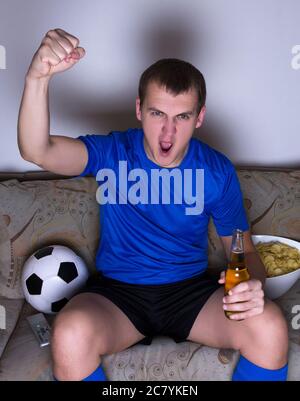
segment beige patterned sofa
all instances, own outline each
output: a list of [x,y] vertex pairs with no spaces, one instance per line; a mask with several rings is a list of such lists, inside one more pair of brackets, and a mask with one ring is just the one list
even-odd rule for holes
[[[50,352],[48,347],[40,349],[25,319],[26,315],[36,313],[24,300],[20,285],[20,274],[24,260],[34,251],[42,246],[57,243],[64,244],[78,251],[87,263],[90,269],[94,270],[94,260],[99,237],[98,208],[95,197],[96,183],[92,177],[78,178],[50,176],[44,173],[0,175],[0,310],[6,314],[6,329],[0,329],[0,380],[52,380]],[[229,380],[238,356],[236,351],[215,349],[192,342],[175,343],[172,339],[165,337],[156,337],[150,346],[137,344],[117,354],[103,356],[103,362],[108,378],[115,381],[124,380]],[[245,168],[237,169],[253,234],[270,234],[283,236],[300,241],[300,170],[285,170]],[[284,312],[289,324],[290,342],[289,367],[288,380],[300,380],[300,331],[292,327],[292,306],[300,304],[300,279],[287,294],[276,300]],[[220,242],[211,223],[209,231],[209,262],[211,271],[216,271],[224,266],[224,256]]]

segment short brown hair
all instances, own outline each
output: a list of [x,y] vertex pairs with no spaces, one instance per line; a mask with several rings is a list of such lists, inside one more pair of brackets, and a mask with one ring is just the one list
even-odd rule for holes
[[201,72],[191,64],[179,59],[169,58],[159,60],[146,69],[142,74],[140,78],[138,91],[141,105],[142,105],[146,95],[147,86],[151,82],[155,82],[164,87],[170,92],[175,95],[188,91],[193,88],[196,89],[198,96],[198,114],[206,102],[206,86],[204,78]]

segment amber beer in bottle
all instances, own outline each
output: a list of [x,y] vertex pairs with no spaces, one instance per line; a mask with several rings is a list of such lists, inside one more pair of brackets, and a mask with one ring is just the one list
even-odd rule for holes
[[[242,282],[250,279],[249,273],[245,263],[245,258],[243,238],[243,232],[237,228],[233,233],[232,240],[230,256],[226,272],[225,281],[225,295],[227,295],[230,289]],[[228,319],[231,314],[237,313],[238,312],[233,312],[226,310],[228,311],[224,311]]]

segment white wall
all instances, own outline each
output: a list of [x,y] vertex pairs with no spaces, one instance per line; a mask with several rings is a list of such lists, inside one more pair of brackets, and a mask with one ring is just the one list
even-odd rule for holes
[[25,73],[33,55],[43,36],[49,29],[60,27],[80,38],[82,46],[87,50],[86,57],[74,69],[55,77],[51,83],[51,133],[72,136],[89,133],[106,133],[114,129],[124,129],[138,125],[135,119],[134,104],[139,76],[145,68],[159,58],[168,57],[182,58],[194,63],[205,75],[208,90],[207,119],[197,135],[209,144],[228,155],[234,163],[241,165],[284,166],[300,166],[300,47],[294,49],[298,54],[292,55],[292,48],[300,43],[300,1],[296,0],[91,0],[52,0],[47,2],[39,0],[1,0],[0,7],[0,95],[0,171],[20,171],[39,170],[38,166],[25,162],[18,153],[16,126]]

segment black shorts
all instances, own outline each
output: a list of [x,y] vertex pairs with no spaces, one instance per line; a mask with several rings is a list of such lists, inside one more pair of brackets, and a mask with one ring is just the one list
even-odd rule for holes
[[105,277],[99,272],[88,279],[86,287],[81,290],[80,293],[89,292],[100,294],[106,297],[121,309],[131,321],[139,332],[146,336],[139,343],[147,345],[151,344],[153,337],[159,335],[172,337],[176,343],[186,340],[199,312],[208,299],[221,285],[216,280],[212,279],[206,272],[181,281],[165,284],[146,285],[132,284]]

